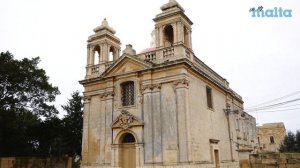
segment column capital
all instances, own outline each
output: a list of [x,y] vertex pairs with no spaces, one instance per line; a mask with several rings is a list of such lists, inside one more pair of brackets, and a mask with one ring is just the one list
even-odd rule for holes
[[148,85],[143,85],[142,88],[142,92],[143,94],[148,93],[150,93],[151,92],[153,87],[152,84],[146,84]]
[[160,92],[161,88],[161,84],[153,84],[152,87],[153,92]]
[[84,103],[83,101],[84,104],[89,103],[90,103],[91,99],[91,96],[84,96],[83,99]]
[[143,94],[146,93],[155,92],[159,92],[161,88],[161,84],[159,83],[157,84],[151,84],[143,85],[142,88]]
[[100,98],[103,99],[112,99],[114,96],[114,91],[108,91],[106,92],[105,92],[101,94],[100,93]]
[[178,79],[180,80],[175,80],[173,83],[176,89],[179,88],[188,88],[190,82],[186,79]]

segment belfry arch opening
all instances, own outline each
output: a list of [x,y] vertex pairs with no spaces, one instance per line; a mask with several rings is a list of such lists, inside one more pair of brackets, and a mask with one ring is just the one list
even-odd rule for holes
[[164,29],[164,47],[169,47],[173,45],[174,41],[174,34],[173,27],[171,25],[167,25]]
[[115,57],[116,51],[115,53],[116,49],[115,51],[114,47],[110,47],[109,50],[108,61],[113,61]]
[[94,50],[93,53],[94,51],[93,65],[99,64],[100,60],[100,55],[101,57],[100,52],[101,54],[100,46],[95,46]]

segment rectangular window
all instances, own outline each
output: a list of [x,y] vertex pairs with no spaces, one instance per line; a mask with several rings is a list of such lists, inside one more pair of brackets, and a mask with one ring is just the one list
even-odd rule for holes
[[127,81],[129,82],[125,82],[121,84],[121,97],[122,105],[125,106],[134,105],[134,82],[132,81]]
[[270,136],[270,143],[272,144],[276,143],[274,141],[274,137],[272,136]]
[[207,107],[211,109],[213,108],[212,95],[212,89],[208,87],[206,87],[206,91],[207,101]]

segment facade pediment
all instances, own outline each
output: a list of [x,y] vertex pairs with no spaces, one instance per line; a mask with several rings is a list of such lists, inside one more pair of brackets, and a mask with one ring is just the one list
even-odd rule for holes
[[134,126],[143,126],[144,124],[144,122],[133,115],[127,111],[126,110],[122,110],[120,115],[114,120],[112,124],[112,128],[119,128],[126,129],[130,128]]
[[107,70],[104,74],[105,77],[114,76],[129,73],[138,71],[148,69],[152,67],[150,63],[146,62],[134,57],[135,56],[128,56],[126,55],[122,57],[113,65],[108,69]]

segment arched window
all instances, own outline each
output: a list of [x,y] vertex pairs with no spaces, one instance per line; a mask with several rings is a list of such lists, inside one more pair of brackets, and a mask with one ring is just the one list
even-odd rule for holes
[[274,137],[272,136],[270,136],[270,143],[272,144],[276,143],[274,141]]
[[121,96],[122,106],[125,106],[134,105],[134,82],[132,81],[127,81],[129,82],[125,82],[121,84]]
[[165,47],[169,47],[173,45],[174,41],[174,36],[173,27],[170,25],[169,25],[165,27],[164,30],[164,45]]
[[135,140],[134,136],[130,133],[126,133],[123,137],[122,139],[122,143],[134,143],[135,141]]
[[94,51],[94,59],[92,60],[94,60],[93,64],[96,65],[100,63],[100,46],[95,46]]

